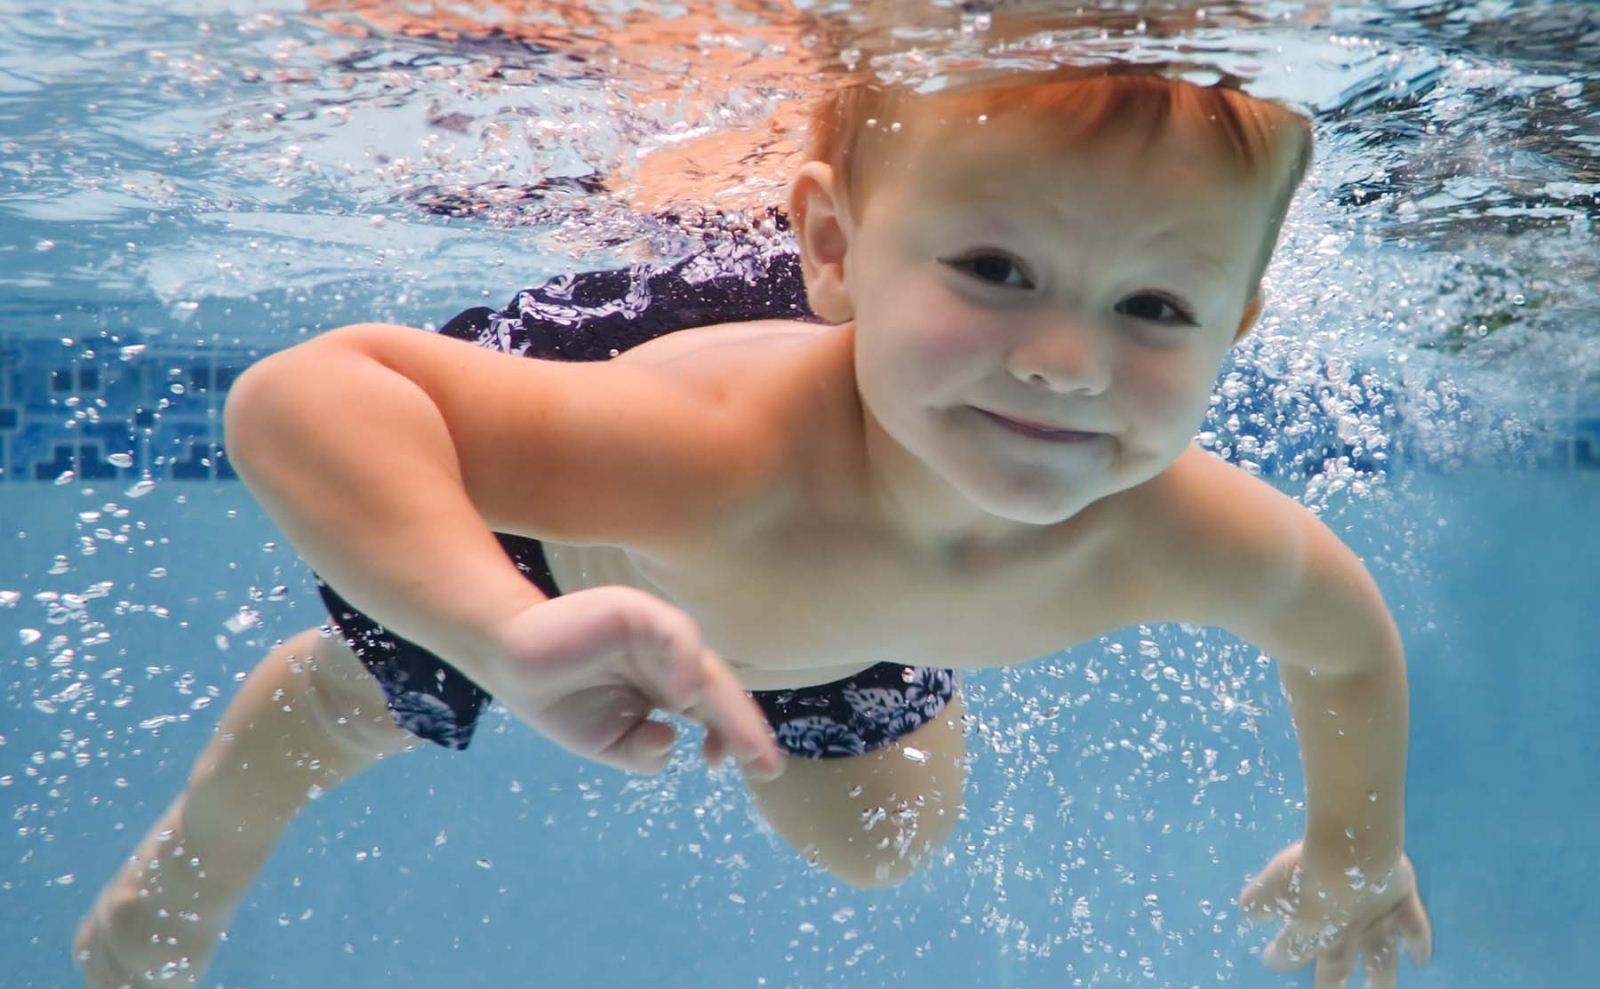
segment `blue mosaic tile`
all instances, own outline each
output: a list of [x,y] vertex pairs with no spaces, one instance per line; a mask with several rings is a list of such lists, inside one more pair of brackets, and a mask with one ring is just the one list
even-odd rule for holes
[[1589,437],[1578,437],[1573,440],[1574,446],[1573,458],[1577,466],[1587,469],[1593,469],[1600,466],[1600,443]]
[[[141,478],[214,481],[238,479],[221,448],[221,414],[227,391],[243,369],[263,356],[254,348],[214,348],[198,352],[193,348],[147,344],[142,352],[121,360],[122,348],[139,340],[79,340],[68,346],[57,339],[17,339],[0,335],[0,483],[53,482],[69,471],[79,480],[133,481]],[[128,459],[125,467],[111,462],[113,454]]]

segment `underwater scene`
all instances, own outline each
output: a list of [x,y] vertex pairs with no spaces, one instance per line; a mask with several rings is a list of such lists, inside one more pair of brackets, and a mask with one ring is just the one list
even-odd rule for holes
[[1600,963],[1600,677],[1600,6],[1581,0],[1223,0],[1216,2],[421,0],[12,0],[0,22],[0,804],[0,927],[11,932],[1,986],[982,986],[1590,986]]

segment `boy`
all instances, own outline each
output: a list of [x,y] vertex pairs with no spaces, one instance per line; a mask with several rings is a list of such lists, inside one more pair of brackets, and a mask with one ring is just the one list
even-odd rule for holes
[[[241,893],[307,797],[424,738],[462,749],[489,696],[568,750],[629,771],[659,771],[675,736],[654,708],[702,721],[707,761],[736,756],[760,811],[790,843],[843,880],[861,887],[901,882],[951,833],[961,809],[964,743],[955,669],[1022,663],[1135,622],[1181,621],[1226,627],[1278,659],[1304,749],[1308,786],[1306,841],[1288,847],[1240,894],[1247,915],[1288,921],[1265,957],[1276,966],[1318,961],[1318,985],[1343,985],[1360,951],[1372,985],[1394,985],[1396,933],[1422,963],[1431,937],[1401,840],[1407,711],[1403,654],[1395,626],[1362,564],[1303,506],[1190,444],[1223,357],[1260,314],[1259,282],[1311,150],[1306,121],[1275,104],[1139,72],[1098,69],[1014,75],[928,95],[868,83],[843,88],[816,111],[809,152],[788,193],[805,302],[784,301],[782,265],[712,313],[663,281],[606,276],[623,298],[597,306],[565,278],[522,293],[503,314],[469,309],[436,334],[370,323],[341,328],[263,360],[235,383],[224,417],[230,458],[253,492],[314,570],[339,637],[308,628],[272,652],[245,683],[181,793],[84,920],[75,948],[93,986],[197,979]],[[886,810],[890,839],[861,830],[863,811]],[[668,292],[677,325],[662,327],[652,291]],[[564,328],[585,310],[610,316]]]

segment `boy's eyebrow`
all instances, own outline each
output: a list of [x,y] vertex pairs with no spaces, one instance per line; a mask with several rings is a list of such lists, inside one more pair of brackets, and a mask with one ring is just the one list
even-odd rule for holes
[[[1170,225],[1159,230],[1149,238],[1140,242],[1139,247],[1146,248],[1161,245],[1171,241],[1178,241],[1187,245],[1201,242],[1200,238],[1195,237],[1177,225]],[[1222,258],[1200,249],[1184,251],[1183,257],[1193,261],[1199,266],[1209,268],[1219,274],[1227,274],[1233,269],[1227,258]]]

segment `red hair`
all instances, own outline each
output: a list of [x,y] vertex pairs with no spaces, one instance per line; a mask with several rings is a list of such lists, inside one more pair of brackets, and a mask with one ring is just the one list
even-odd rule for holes
[[1026,116],[1044,150],[1080,147],[1111,134],[1141,133],[1146,142],[1163,135],[1175,119],[1204,120],[1217,160],[1239,180],[1267,183],[1273,197],[1266,240],[1258,254],[1250,283],[1253,291],[1268,263],[1289,204],[1311,161],[1313,142],[1309,120],[1279,102],[1253,97],[1223,82],[1207,86],[1164,77],[1143,66],[1101,66],[1024,72],[1008,71],[923,95],[902,84],[883,84],[872,78],[850,77],[812,104],[804,160],[819,160],[833,167],[853,216],[859,217],[882,165],[894,160],[891,120],[907,124],[936,117],[942,125],[956,121]]

